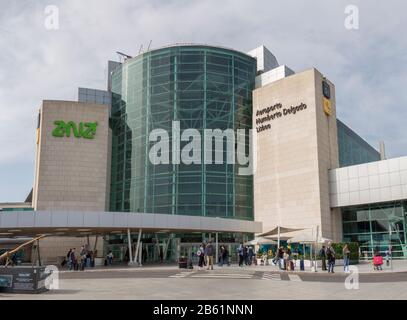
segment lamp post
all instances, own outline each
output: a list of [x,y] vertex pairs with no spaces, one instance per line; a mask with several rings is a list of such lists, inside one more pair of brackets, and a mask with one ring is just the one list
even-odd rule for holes
[[[319,229],[319,225],[317,225],[316,228],[316,236],[314,252],[314,262],[313,271],[316,272],[317,272],[317,249],[318,237]],[[311,254],[312,256],[312,251]]]
[[391,239],[392,241],[392,229],[390,221],[389,224],[389,249],[388,247],[390,262],[391,271],[393,271],[392,254]]

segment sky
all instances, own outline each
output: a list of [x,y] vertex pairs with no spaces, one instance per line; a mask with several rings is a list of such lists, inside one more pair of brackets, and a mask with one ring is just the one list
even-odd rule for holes
[[[199,0],[54,0],[20,1],[0,0],[0,202],[24,201],[33,185],[35,149],[35,132],[38,109],[43,99],[77,100],[77,87],[105,89],[107,80],[107,60],[118,60],[116,50],[135,56],[142,46],[146,48],[152,39],[151,49],[174,43],[200,43],[223,46],[246,52],[263,44],[276,56],[280,64],[285,64],[297,72],[315,67],[335,84],[338,117],[377,149],[380,140],[385,141],[387,158],[407,155],[407,142],[405,128],[407,113],[407,38],[404,33],[407,29],[407,2],[403,0],[373,1],[341,0],[282,0]],[[348,4],[358,7],[359,28],[350,30],[345,27],[345,19],[350,15],[344,12]],[[45,9],[50,5],[58,7],[59,29],[46,28],[51,13]]]

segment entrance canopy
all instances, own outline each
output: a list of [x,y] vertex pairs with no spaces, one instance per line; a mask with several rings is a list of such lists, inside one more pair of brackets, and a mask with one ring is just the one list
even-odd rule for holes
[[269,231],[258,235],[260,237],[272,236],[282,234],[289,232],[304,230],[304,228],[295,228],[278,226],[270,230]]
[[276,241],[269,238],[261,237],[256,237],[256,238],[252,240],[245,243],[243,244],[248,245],[256,245],[273,244],[277,244],[277,242]]
[[333,240],[331,240],[326,238],[320,237],[317,238],[314,232],[300,232],[292,237],[287,241],[290,243],[297,243],[308,244],[323,243],[327,243],[331,241]]
[[197,216],[140,213],[120,212],[95,212],[73,211],[4,211],[0,213],[0,237],[4,237],[9,238],[14,237],[35,236],[41,234],[56,236],[75,236],[98,235],[113,233],[122,234],[129,232],[138,232],[141,228],[145,233],[206,232],[259,233],[262,229],[262,225],[260,222],[232,219]]

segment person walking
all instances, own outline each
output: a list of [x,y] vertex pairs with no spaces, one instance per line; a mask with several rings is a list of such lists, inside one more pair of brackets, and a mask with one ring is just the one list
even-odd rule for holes
[[288,270],[290,270],[289,267],[289,254],[288,249],[285,249],[283,254],[284,266],[284,270],[290,271]]
[[252,246],[249,246],[248,251],[248,265],[250,266],[252,265],[254,253],[253,248]]
[[284,270],[285,269],[284,266],[284,252],[282,247],[281,246],[278,250],[278,258],[279,268],[280,270]]
[[335,252],[331,245],[331,242],[329,242],[326,250],[326,254],[328,261],[328,273],[334,273],[335,257]]
[[70,257],[72,265],[73,270],[78,270],[78,266],[77,259],[75,252],[76,248],[73,248],[70,254]]
[[72,263],[71,256],[72,248],[70,249],[69,250],[66,256],[68,270],[72,270]]
[[82,246],[79,254],[79,262],[80,262],[79,268],[82,272],[85,268],[86,264],[86,251],[84,246]]
[[321,258],[322,264],[322,269],[323,271],[327,271],[326,262],[326,250],[325,246],[322,246],[321,250],[320,250],[319,254]]
[[112,251],[110,250],[107,256],[107,261],[108,265],[112,265],[114,256],[113,255]]
[[245,265],[247,266],[248,264],[248,248],[249,247],[245,246],[243,248],[243,260]]
[[218,265],[221,267],[223,267],[223,252],[224,248],[222,244],[219,248],[219,253],[217,259],[218,257]]
[[240,243],[240,244],[238,248],[238,256],[239,266],[242,267],[243,265],[244,252],[244,248],[243,243]]
[[198,269],[201,270],[204,268],[204,259],[205,251],[205,247],[204,243],[202,243],[197,252],[198,260]]
[[227,264],[225,265],[230,266],[229,256],[229,252],[225,246],[224,249],[223,254],[224,264]]
[[386,250],[385,253],[386,266],[389,267],[390,263],[390,251],[388,250]]
[[349,273],[350,272],[349,269],[350,255],[350,251],[348,247],[348,244],[345,244],[342,251],[343,251],[344,270],[345,273]]
[[207,270],[213,270],[213,255],[214,251],[213,246],[211,241],[209,241],[205,248],[205,254],[207,261]]

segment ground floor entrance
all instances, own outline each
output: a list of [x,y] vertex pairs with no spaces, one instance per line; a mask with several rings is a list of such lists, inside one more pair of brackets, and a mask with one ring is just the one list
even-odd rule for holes
[[[130,234],[131,242],[132,259],[140,260],[143,264],[160,263],[173,263],[178,261],[179,257],[184,256],[197,265],[198,261],[197,251],[202,243],[207,243],[210,239],[218,253],[221,245],[226,247],[229,253],[229,259],[232,263],[237,261],[237,249],[240,243],[244,242],[253,237],[253,234],[229,233],[168,233],[142,234],[140,237],[139,246],[137,249],[138,238],[138,234]],[[104,246],[104,253],[105,257],[109,252],[113,253],[115,263],[130,262],[129,245],[129,235],[121,234],[119,235],[110,235],[105,237]]]

